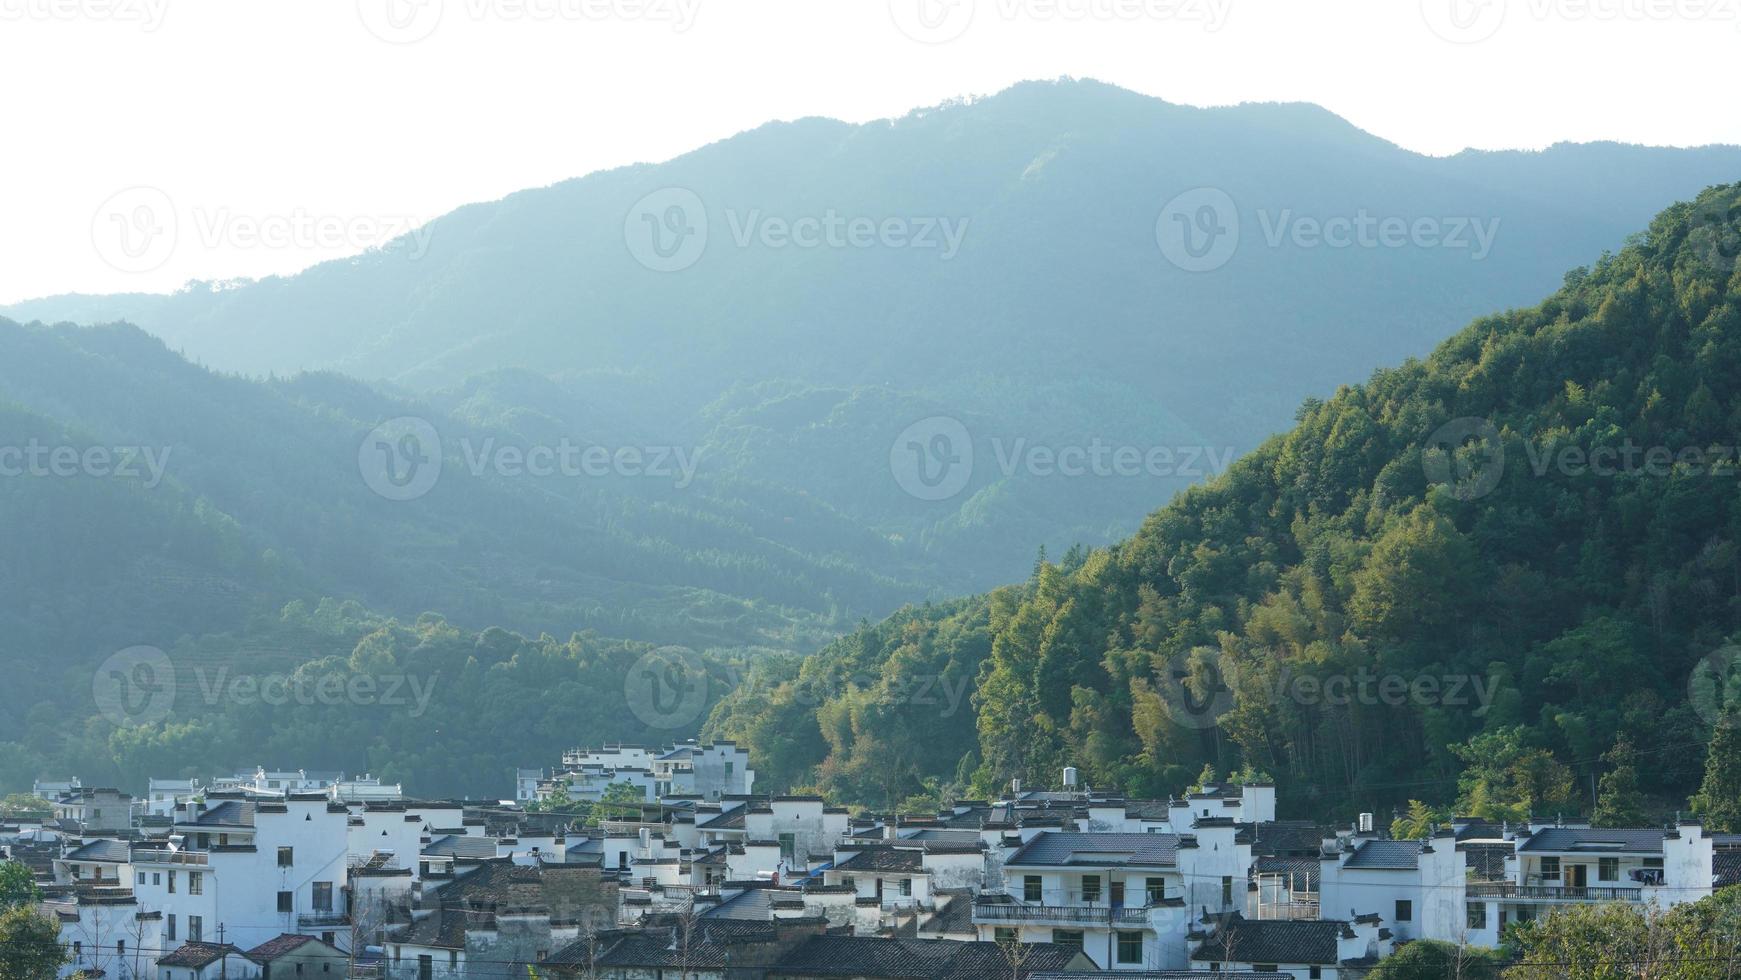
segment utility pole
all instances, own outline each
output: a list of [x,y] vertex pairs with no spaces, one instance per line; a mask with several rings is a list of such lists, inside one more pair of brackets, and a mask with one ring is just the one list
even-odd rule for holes
[[218,927],[218,932],[220,963],[220,980],[227,980],[227,953],[225,949],[225,925],[221,922]]

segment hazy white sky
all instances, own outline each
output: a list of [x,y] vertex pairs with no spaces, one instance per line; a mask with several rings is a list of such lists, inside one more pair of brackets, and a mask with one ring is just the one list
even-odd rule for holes
[[[1376,134],[1426,154],[1603,139],[1675,145],[1741,141],[1733,72],[1741,60],[1741,0],[92,0],[0,0],[0,77],[5,169],[0,185],[0,302],[66,291],[170,290],[187,280],[287,273],[361,248],[459,205],[625,163],[663,159],[770,120],[822,114],[857,122],[958,96],[991,93],[1022,79],[1082,75],[1195,106],[1276,100],[1317,102]],[[126,224],[165,216],[177,226],[169,247],[127,248]]]

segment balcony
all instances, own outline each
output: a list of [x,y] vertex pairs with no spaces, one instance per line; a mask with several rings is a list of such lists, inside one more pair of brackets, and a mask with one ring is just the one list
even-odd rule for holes
[[1096,905],[1034,905],[1017,903],[976,900],[973,909],[972,920],[975,925],[1064,925],[1087,926],[1143,926],[1148,924],[1148,907],[1110,907],[1104,904]]
[[1520,885],[1509,882],[1471,884],[1467,886],[1467,898],[1492,898],[1525,901],[1564,902],[1642,902],[1643,890],[1637,887],[1573,887],[1538,885]]
[[209,862],[207,853],[202,851],[135,850],[132,854],[132,863],[136,865],[142,864],[147,865],[169,864],[206,866]]
[[350,926],[349,918],[346,913],[326,911],[320,912],[298,913],[297,919],[298,929],[329,929]]

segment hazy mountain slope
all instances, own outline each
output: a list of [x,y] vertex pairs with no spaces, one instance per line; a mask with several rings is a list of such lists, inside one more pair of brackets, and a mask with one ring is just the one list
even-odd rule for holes
[[[926,591],[939,573],[906,565],[889,542],[797,495],[765,486],[748,493],[734,478],[696,458],[693,479],[618,474],[529,477],[491,466],[474,475],[469,458],[494,448],[559,444],[660,447],[633,427],[552,396],[543,414],[525,408],[541,395],[536,378],[515,381],[520,403],[510,412],[489,404],[487,380],[417,402],[328,374],[259,383],[194,367],[133,327],[35,328],[0,320],[0,399],[6,405],[0,447],[143,447],[162,460],[161,480],[13,471],[0,480],[9,534],[19,545],[0,556],[0,615],[37,624],[24,635],[57,651],[90,654],[92,644],[161,643],[234,625],[247,609],[274,608],[291,599],[339,595],[403,617],[434,609],[476,629],[493,624],[564,636],[578,628],[656,642],[803,649],[863,615],[880,613]],[[441,434],[445,463],[440,480],[418,500],[387,500],[369,488],[358,457],[366,432],[384,420],[413,414],[430,420]]]
[[[1643,789],[1675,802],[1697,786],[1705,741],[1721,711],[1741,708],[1741,500],[1735,434],[1741,427],[1741,185],[1727,185],[1665,211],[1625,251],[1566,277],[1566,286],[1535,307],[1480,318],[1430,354],[1302,407],[1297,426],[1239,461],[1224,478],[1189,491],[1152,515],[1130,541],[1038,569],[1026,584],[951,606],[910,610],[849,637],[718,709],[711,728],[750,741],[772,781],[822,782],[883,804],[920,791],[922,778],[959,779],[986,793],[1019,776],[1032,787],[1055,786],[1061,766],[1076,765],[1092,786],[1145,794],[1177,792],[1206,764],[1271,773],[1295,811],[1382,810],[1412,798],[1496,818],[1590,811],[1589,789],[1619,738],[1636,747]],[[913,693],[938,677],[975,676],[971,718]],[[977,755],[958,766],[931,746],[976,738]]]
[[[748,485],[794,492],[898,545],[907,560],[946,568],[954,588],[986,587],[1020,573],[1039,544],[1106,543],[1134,530],[1142,514],[1213,468],[1160,467],[1130,476],[1057,478],[1011,454],[1021,449],[1105,446],[1247,452],[1286,423],[1299,400],[1420,352],[1474,315],[1534,300],[1675,200],[1741,174],[1741,149],[1666,150],[1603,144],[1430,159],[1386,143],[1311,105],[1182,108],[1095,82],[1026,83],[996,96],[861,126],[815,119],[766,126],[667,162],[604,172],[457,210],[433,223],[426,255],[399,248],[320,266],[294,277],[162,297],[65,298],[20,304],[11,315],[44,320],[130,318],[203,363],[249,372],[327,368],[429,390],[501,367],[558,376],[591,410],[671,440],[695,440]],[[768,220],[837,217],[966,222],[957,255],[939,249],[773,247],[756,234]],[[1171,263],[1157,243],[1157,217],[1174,197],[1201,186],[1224,189],[1237,211],[1241,242],[1223,268],[1189,273]],[[972,441],[973,474],[961,491],[942,500],[914,499],[890,476],[890,449],[908,425],[934,415],[961,421]],[[707,246],[690,268],[662,273],[640,265],[624,238],[638,200],[667,187],[694,191],[708,218]],[[1365,218],[1427,223],[1462,247],[1325,247],[1304,222]],[[1491,231],[1490,252],[1469,229],[1471,221]],[[519,396],[495,384],[502,405]]]

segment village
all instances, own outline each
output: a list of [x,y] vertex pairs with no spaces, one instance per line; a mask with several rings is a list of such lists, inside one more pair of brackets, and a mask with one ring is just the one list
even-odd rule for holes
[[144,798],[67,778],[38,781],[33,794],[52,803],[52,813],[0,824],[0,858],[27,866],[69,957],[61,976],[211,980],[310,976],[442,980],[464,977],[617,978],[1019,978],[1109,972],[1138,977],[1357,978],[1415,939],[1491,949],[1507,926],[1568,905],[1609,902],[1675,907],[1741,881],[1741,835],[1711,833],[1685,818],[1668,827],[1599,828],[1557,813],[1516,825],[1461,818],[1424,839],[1394,839],[1372,813],[1324,823],[1277,819],[1275,786],[1262,782],[1205,784],[1175,800],[1132,800],[1090,791],[1071,768],[1044,789],[1013,782],[1000,800],[957,800],[933,814],[855,813],[814,796],[757,794],[748,752],[728,741],[570,750],[552,770],[518,770],[511,799],[425,801],[368,775],[259,768],[211,779],[151,779]]

